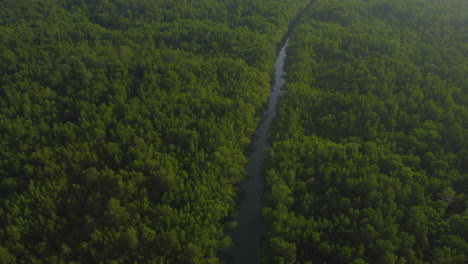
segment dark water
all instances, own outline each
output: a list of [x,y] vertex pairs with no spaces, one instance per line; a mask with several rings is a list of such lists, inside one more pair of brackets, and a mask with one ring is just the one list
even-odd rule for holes
[[269,138],[268,130],[271,125],[271,121],[276,117],[276,106],[277,100],[285,83],[283,67],[286,56],[285,50],[289,40],[286,41],[276,58],[275,67],[275,79],[269,99],[268,107],[264,113],[263,120],[260,126],[255,132],[253,150],[249,157],[246,168],[248,179],[241,187],[245,195],[244,199],[241,203],[236,220],[238,223],[238,228],[233,235],[233,239],[237,244],[233,252],[234,264],[243,264],[260,263],[261,239],[263,231],[263,224],[261,220],[261,201],[263,190],[262,170],[264,161],[264,156],[263,152],[265,148],[269,147],[268,137]]

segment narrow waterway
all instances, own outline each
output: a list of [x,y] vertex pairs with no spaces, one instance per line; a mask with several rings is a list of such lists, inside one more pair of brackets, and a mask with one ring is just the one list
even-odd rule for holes
[[286,48],[288,45],[289,40],[288,38],[277,56],[275,63],[275,75],[271,93],[269,98],[268,107],[264,113],[263,120],[259,128],[255,131],[253,148],[253,152],[250,154],[246,168],[248,180],[242,184],[241,189],[245,196],[240,205],[236,219],[238,226],[236,231],[233,235],[233,238],[236,243],[236,247],[233,252],[234,264],[243,264],[260,263],[261,239],[263,231],[263,224],[261,220],[261,211],[262,209],[261,202],[263,191],[263,185],[262,172],[264,160],[264,151],[269,145],[269,135],[268,131],[272,121],[276,115],[276,106],[278,97],[281,93],[281,89],[285,84],[284,73],[283,69],[286,56]]

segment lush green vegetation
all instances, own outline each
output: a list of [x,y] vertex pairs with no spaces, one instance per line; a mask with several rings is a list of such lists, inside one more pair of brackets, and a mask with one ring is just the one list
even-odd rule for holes
[[[276,46],[294,18],[309,0],[201,0],[197,1],[169,0],[4,0],[0,2],[0,263],[218,263],[233,243],[227,234],[232,230],[238,184],[244,179],[245,152],[268,94]],[[264,263],[468,263],[468,75],[468,2],[464,0],[318,0],[307,12],[294,31],[288,50],[287,87],[273,132],[273,147],[269,150],[266,172],[265,218],[267,226]]]
[[428,1],[416,0],[348,0],[338,1],[318,0],[306,13],[299,26],[295,29],[288,49],[287,88],[281,101],[266,172],[267,187],[265,217],[268,225],[265,246],[265,263],[468,263],[468,213],[467,209],[468,165],[468,36],[468,2],[463,0]]
[[265,0],[261,1],[223,0],[178,1],[174,0],[40,0],[2,0],[0,4],[0,263],[218,263],[223,252],[233,245],[227,233],[235,224],[230,220],[235,208],[237,184],[244,179],[245,151],[258,121],[257,117],[268,96],[276,45],[287,30],[289,23],[308,2],[304,0]]

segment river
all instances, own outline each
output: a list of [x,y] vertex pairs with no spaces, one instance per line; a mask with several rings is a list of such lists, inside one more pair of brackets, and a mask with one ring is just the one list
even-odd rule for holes
[[234,264],[243,264],[260,263],[261,241],[263,230],[263,225],[261,217],[262,207],[263,181],[262,177],[263,173],[264,155],[264,150],[269,147],[269,135],[268,131],[272,121],[276,115],[276,104],[282,88],[286,82],[284,78],[285,73],[283,69],[286,56],[286,48],[288,45],[289,40],[288,38],[276,58],[275,65],[275,75],[271,93],[268,102],[268,106],[263,115],[263,118],[259,128],[255,132],[254,136],[253,151],[250,155],[246,166],[246,170],[248,178],[241,186],[241,190],[245,196],[240,205],[237,216],[235,219],[238,223],[237,229],[233,235],[233,238],[236,243],[233,253]]

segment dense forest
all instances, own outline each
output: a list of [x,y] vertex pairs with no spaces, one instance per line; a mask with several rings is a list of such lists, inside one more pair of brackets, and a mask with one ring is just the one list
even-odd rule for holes
[[0,263],[220,263],[223,255],[234,244],[228,234],[236,226],[231,217],[235,212],[238,185],[244,178],[245,153],[269,92],[276,47],[295,17],[310,2],[305,0],[196,0],[1,0],[0,5]]
[[430,0],[319,0],[308,8],[292,34],[288,50],[287,71],[287,85],[278,110],[278,116],[273,129],[273,146],[269,149],[265,180],[267,185],[264,214],[267,226],[264,247],[264,263],[395,263],[402,264],[433,263],[441,264],[468,263],[468,6],[468,0]]
[[[268,0],[1,0],[0,5],[0,263],[68,263],[223,263],[231,248],[239,185],[245,178],[246,153],[270,90],[275,52],[283,36],[290,30],[286,75],[287,82],[274,125],[265,172],[264,219],[266,223],[263,263],[464,264],[468,261],[468,0],[316,0]],[[291,25],[300,12],[302,18]]]

